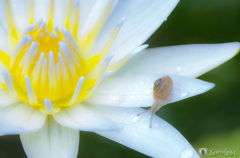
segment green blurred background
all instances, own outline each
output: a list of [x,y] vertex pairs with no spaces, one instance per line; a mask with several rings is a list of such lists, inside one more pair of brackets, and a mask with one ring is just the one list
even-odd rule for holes
[[[198,152],[198,148],[206,148],[216,150],[235,150],[238,155],[232,157],[240,157],[240,86],[239,82],[240,76],[240,55],[237,56],[219,67],[199,77],[200,79],[215,83],[216,87],[208,92],[188,99],[165,106],[158,111],[156,114],[171,124],[182,133]],[[167,21],[160,27],[146,43],[150,44],[150,47],[168,46],[173,45],[201,43],[220,43],[240,41],[240,0],[180,0],[179,4],[169,17]],[[142,158],[148,157],[144,155],[93,133],[81,132],[81,137],[79,153],[79,157],[84,158],[131,158],[133,157]],[[25,154],[20,141],[19,136],[5,136],[0,138],[0,158],[26,158]],[[217,158],[225,157],[227,156],[214,156]]]

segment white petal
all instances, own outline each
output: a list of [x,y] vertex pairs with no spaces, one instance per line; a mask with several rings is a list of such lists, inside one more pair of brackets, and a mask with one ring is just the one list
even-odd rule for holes
[[135,75],[158,74],[176,74],[191,77],[196,77],[201,75],[207,72],[225,62],[233,57],[239,50],[240,45],[237,41],[233,43],[213,44],[199,44],[187,45],[173,46],[157,48],[148,49],[138,54],[134,57],[120,69],[117,73],[119,75]]
[[91,29],[95,24],[101,15],[101,14],[104,10],[106,6],[109,1],[110,0],[99,0],[97,1],[90,0],[86,1],[80,1],[80,8],[81,12],[80,16],[81,22],[80,36],[78,37],[81,37],[90,31]]
[[77,104],[73,106],[64,110],[60,110],[62,111],[58,113],[53,115],[54,119],[60,124],[64,126],[80,130],[85,131],[118,131],[119,129],[119,127],[114,123],[106,117],[102,115],[100,115],[88,109],[82,105],[81,104]]
[[34,0],[34,19],[36,23],[40,18],[44,18],[43,19],[46,23],[47,19],[48,12],[49,6],[49,2],[51,1],[47,0]]
[[95,107],[95,111],[107,116],[115,122],[122,126],[122,130],[119,132],[100,132],[96,133],[126,146],[147,155],[152,157],[165,158],[199,158],[198,154],[197,154],[193,148],[188,142],[176,129],[166,122],[160,118],[156,116],[153,117],[153,127],[149,129],[150,117],[150,113],[143,115],[139,117],[137,115],[145,110],[138,108],[125,108],[107,107],[103,107],[99,108]]
[[8,33],[7,30],[0,27],[0,42],[1,40],[0,45],[0,51],[3,51],[8,54],[11,54],[12,50],[8,39],[8,35],[7,37]]
[[[163,75],[152,75],[144,76],[124,77],[118,78],[111,77],[104,82],[96,91],[91,97],[85,101],[89,103],[111,106],[132,107],[145,107],[152,106],[153,102],[154,102],[153,97],[153,84],[157,79],[167,75],[162,74]],[[214,83],[209,83],[201,80],[177,75],[168,75],[172,78],[173,82],[172,98],[169,101],[169,103],[175,102],[190,97],[203,93],[209,90],[214,87]]]
[[43,127],[37,132],[33,132],[24,134],[20,134],[20,137],[25,151],[28,157],[29,158],[75,158],[77,157],[79,142],[79,131],[74,129],[69,128],[59,125],[54,119],[50,118],[48,118]]
[[8,38],[8,28],[6,20],[5,12],[4,8],[3,1],[0,1],[0,42],[1,40],[0,45],[0,50],[5,51],[5,52],[10,54],[12,49],[11,48]]
[[27,2],[29,1],[25,0],[20,0],[22,1],[16,0],[11,0],[11,7],[14,19],[15,22],[17,26],[21,31],[25,30],[28,25],[27,7],[28,7]]
[[43,125],[45,121],[46,117],[46,115],[40,112],[36,109],[32,107],[26,103],[19,103],[21,104],[16,104],[5,106],[0,106],[0,135],[4,135],[17,134],[30,132],[39,130]]
[[[54,12],[54,16],[53,21],[54,19],[53,26],[58,26],[60,29],[63,25],[64,21],[65,18],[67,5],[68,1],[64,0],[56,0],[54,1],[55,5]],[[47,1],[49,4],[49,0]],[[46,10],[45,12],[47,12]]]
[[4,106],[18,103],[19,101],[20,103],[20,100],[15,98],[10,97],[9,92],[10,91],[4,90],[0,88],[0,106]]
[[[116,53],[115,57],[111,61],[112,64],[129,53],[138,46],[145,42],[157,29],[167,18],[177,4],[179,0],[170,0],[172,1],[166,0],[141,0],[137,1],[133,0],[129,0],[125,1],[120,1],[115,8],[105,25],[97,41],[100,47],[104,45],[108,39],[113,30],[123,17],[126,17],[126,20],[119,32],[119,33],[108,53]],[[102,49],[96,48],[100,50]]]

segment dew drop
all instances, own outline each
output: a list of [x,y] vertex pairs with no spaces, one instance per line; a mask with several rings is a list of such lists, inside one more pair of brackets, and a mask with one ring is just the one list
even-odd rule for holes
[[112,95],[109,100],[111,101],[111,103],[119,104],[123,102],[125,98],[123,95]]
[[184,149],[180,154],[179,158],[189,158],[193,157],[194,152],[193,151],[192,149]]
[[185,97],[189,96],[189,92],[185,92],[181,94],[181,98],[187,98]]
[[133,124],[134,123],[138,122],[140,118],[137,116],[133,118],[132,119]]
[[177,71],[181,71],[181,67],[179,67],[181,66],[177,67]]
[[144,94],[145,93],[147,95],[152,93],[152,90],[151,89],[145,90]]

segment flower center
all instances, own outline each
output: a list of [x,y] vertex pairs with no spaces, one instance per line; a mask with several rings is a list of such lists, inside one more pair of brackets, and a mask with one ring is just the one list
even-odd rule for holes
[[[95,43],[96,39],[108,16],[113,5],[113,1],[109,1],[95,25],[84,35],[78,38],[79,18],[80,16],[79,1],[69,0],[64,25],[60,31],[57,26],[53,27],[54,7],[54,0],[50,0],[47,22],[44,22],[42,18],[34,25],[34,14],[33,10],[34,4],[34,0],[29,0],[29,9],[28,17],[30,25],[23,32],[19,31],[15,24],[10,5],[10,1],[4,0],[4,5],[8,28],[10,42],[15,51],[10,55],[0,50],[1,59],[2,63],[9,69],[10,74],[5,71],[0,71],[4,78],[5,83],[0,82],[0,86],[5,89],[9,90],[11,96],[19,99],[47,114],[52,114],[83,100],[90,96],[93,92],[112,72],[120,67],[134,55],[147,47],[145,46],[140,46],[127,56],[115,64],[108,66],[109,63],[114,54],[108,54],[108,51],[112,44],[125,20],[125,17],[117,24],[104,48],[97,54],[93,55],[89,55]],[[13,76],[11,79],[9,75]]]
[[[84,76],[84,68],[85,62],[83,58],[81,58],[80,50],[77,45],[74,47],[75,40],[70,38],[73,36],[65,27],[61,33],[57,28],[52,32],[46,29],[46,24],[41,20],[35,25],[30,25],[25,31],[23,39],[15,49],[14,53],[11,58],[9,66],[10,72],[15,80],[23,91],[29,93],[34,92],[35,96],[30,97],[29,102],[32,106],[37,105],[41,102],[44,103],[44,99],[47,98],[54,102],[58,101],[62,98],[66,98],[73,93],[78,82],[79,78]],[[65,37],[63,33],[66,35]]]
[[46,24],[40,19],[36,25],[30,25],[23,33],[23,37],[22,39],[15,49],[9,63],[9,69],[12,76],[16,82],[13,82],[13,86],[17,93],[15,93],[20,99],[28,103],[32,106],[43,107],[43,112],[46,104],[55,105],[55,110],[64,107],[70,106],[76,102],[83,100],[89,93],[89,91],[95,85],[98,78],[92,79],[88,79],[84,77],[88,73],[89,69],[84,69],[89,65],[93,67],[97,63],[90,63],[84,59],[74,37],[66,28],[62,28],[62,33],[56,26],[53,32],[48,31]]

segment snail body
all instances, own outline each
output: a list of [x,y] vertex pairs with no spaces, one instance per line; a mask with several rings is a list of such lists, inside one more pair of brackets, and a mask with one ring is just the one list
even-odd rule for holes
[[168,76],[164,76],[164,77],[158,79],[154,82],[153,91],[153,97],[155,101],[149,110],[146,111],[142,113],[138,114],[138,116],[144,113],[145,113],[150,110],[152,114],[151,114],[150,129],[152,126],[153,115],[163,106],[166,105],[171,97],[172,93],[173,85],[172,79]]

